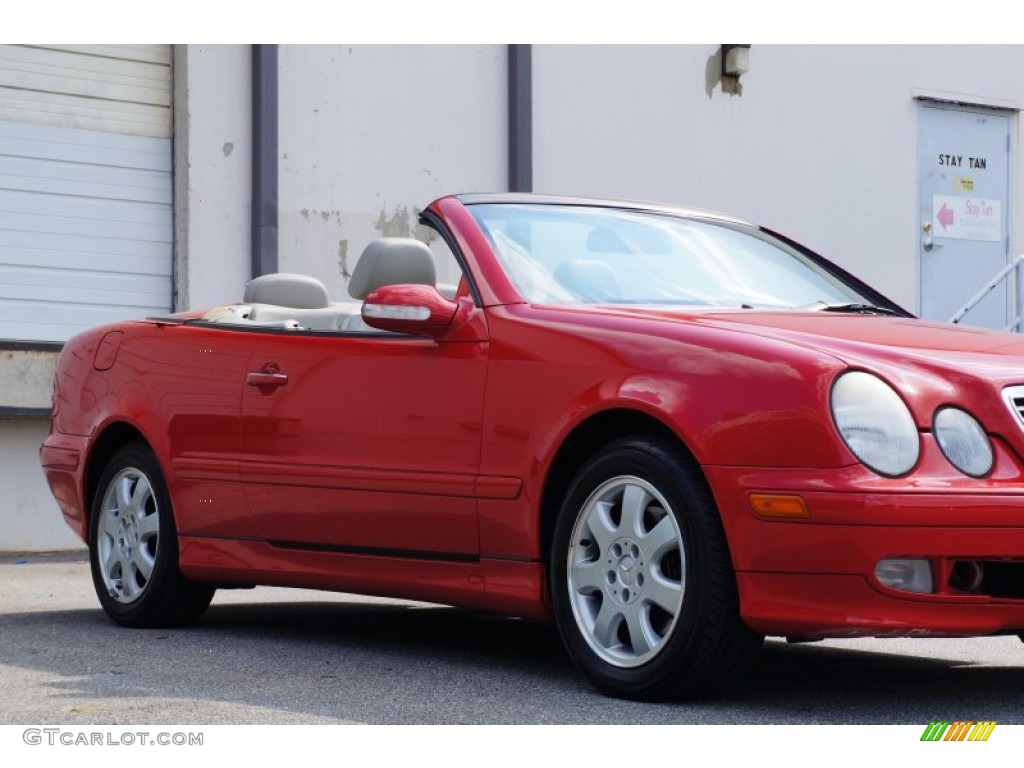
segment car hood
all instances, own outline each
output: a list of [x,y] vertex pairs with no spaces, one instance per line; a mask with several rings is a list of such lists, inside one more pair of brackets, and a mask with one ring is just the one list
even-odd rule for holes
[[[1024,454],[1024,431],[1004,399],[1003,387],[1024,384],[1024,335],[907,318],[879,315],[756,310],[702,311],[667,311],[654,308],[629,309],[624,313],[632,316],[703,327],[775,340],[823,353],[849,366],[874,372],[889,381],[902,393],[920,428],[928,430],[935,410],[945,404],[957,404],[978,416],[994,432],[1010,435]],[[617,315],[622,308],[609,309]]]
[[1024,382],[1024,337],[1012,333],[904,318],[875,315],[807,313],[761,313],[748,318],[736,313],[711,316],[707,321],[725,327],[742,327],[744,332],[784,340],[830,353],[853,363],[871,359],[915,364],[945,370],[970,371],[1005,384]]
[[897,364],[910,363],[947,372],[970,372],[1002,384],[1024,383],[1024,336],[1012,333],[891,316],[847,313],[761,311],[753,310],[699,313],[653,309],[628,309],[628,314],[674,321],[694,323],[783,341],[829,354],[853,365],[860,365],[872,360]]
[[[934,411],[945,403],[956,403],[982,417],[997,431],[1021,432],[1019,423],[1010,414],[1001,388],[1024,383],[1024,335],[924,321],[914,318],[875,314],[749,310],[703,311],[664,310],[655,308],[631,308],[624,310],[630,315],[754,336],[780,341],[827,354],[849,366],[879,374],[900,390],[921,428],[929,428]],[[623,311],[619,306],[611,309],[612,313]]]

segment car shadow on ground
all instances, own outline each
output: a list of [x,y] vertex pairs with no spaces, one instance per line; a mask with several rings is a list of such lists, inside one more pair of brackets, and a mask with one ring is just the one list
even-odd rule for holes
[[335,601],[213,605],[198,625],[182,629],[125,630],[110,624],[98,609],[0,614],[0,663],[46,672],[59,678],[46,683],[50,696],[187,697],[196,702],[230,702],[314,716],[369,723],[456,723],[921,724],[937,719],[989,719],[1004,723],[1024,722],[1019,703],[1024,668],[979,665],[968,660],[887,653],[881,641],[876,652],[819,644],[799,646],[770,640],[744,683],[729,695],[696,703],[647,704],[612,700],[591,690],[568,662],[556,632],[549,626],[444,607]]

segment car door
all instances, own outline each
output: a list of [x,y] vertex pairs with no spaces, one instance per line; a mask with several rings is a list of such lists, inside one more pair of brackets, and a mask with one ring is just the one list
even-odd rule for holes
[[242,400],[242,479],[252,515],[250,535],[290,548],[446,559],[475,558],[479,551],[474,486],[479,467],[487,341],[448,341],[383,332],[346,334],[340,333],[267,332],[259,334],[249,359],[248,380]]

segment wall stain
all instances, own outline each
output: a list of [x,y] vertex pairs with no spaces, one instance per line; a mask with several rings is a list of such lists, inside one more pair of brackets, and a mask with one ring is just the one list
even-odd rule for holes
[[397,206],[393,215],[389,218],[386,212],[386,208],[381,209],[375,228],[380,232],[382,237],[413,237],[427,244],[431,243],[437,236],[434,230],[418,223],[421,210],[414,207],[411,213],[406,206]]
[[348,239],[343,239],[339,241],[338,252],[338,262],[341,275],[347,279],[351,277],[351,274],[348,267]]
[[324,222],[328,222],[333,217],[338,226],[342,226],[342,211],[338,210],[322,210],[305,208],[301,210],[302,217],[307,221],[312,221],[315,216],[319,216]]
[[386,207],[381,209],[375,228],[380,232],[382,237],[409,237],[411,232],[409,211],[407,207],[402,206],[398,206],[392,216],[388,218],[386,212]]
[[742,96],[743,88],[738,77],[722,75],[722,54],[720,45],[713,55],[708,58],[705,69],[705,88],[706,94],[709,99],[713,98],[715,87],[720,85],[723,93],[733,96]]
[[229,157],[232,153],[234,149],[234,142],[225,142],[222,147],[222,152],[225,157]]

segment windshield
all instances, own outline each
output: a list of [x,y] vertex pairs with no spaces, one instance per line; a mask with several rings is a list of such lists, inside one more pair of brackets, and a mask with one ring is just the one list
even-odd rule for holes
[[720,223],[649,212],[600,207],[515,204],[475,204],[468,208],[491,242],[508,275],[525,300],[536,303],[664,304],[723,307],[794,308],[819,302],[834,303],[866,302],[866,298],[800,253],[751,229]]

